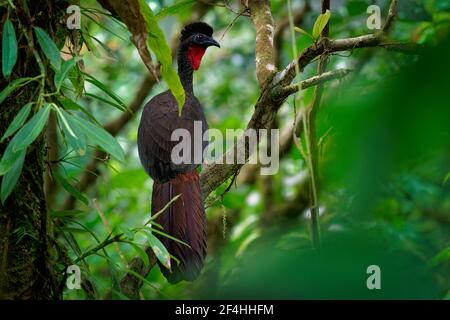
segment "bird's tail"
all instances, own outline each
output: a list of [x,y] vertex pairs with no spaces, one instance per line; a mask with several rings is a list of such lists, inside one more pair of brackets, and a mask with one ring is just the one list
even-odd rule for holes
[[171,199],[180,194],[182,195],[170,205],[157,219],[157,223],[162,224],[164,232],[190,245],[190,247],[163,236],[156,235],[172,255],[179,259],[179,264],[175,261],[171,260],[171,271],[160,265],[162,272],[170,283],[176,283],[182,280],[192,281],[198,277],[202,268],[204,259],[206,255],[206,229],[205,212],[201,192],[198,172],[194,171],[187,173],[178,175],[167,182],[163,183],[154,182],[152,197],[152,214],[159,212]]

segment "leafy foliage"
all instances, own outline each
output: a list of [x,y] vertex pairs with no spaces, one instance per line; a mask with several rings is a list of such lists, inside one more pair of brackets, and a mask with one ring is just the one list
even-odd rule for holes
[[[391,38],[399,41],[434,45],[423,59],[375,49],[330,56],[329,70],[345,67],[356,68],[346,81],[327,84],[317,123],[317,132],[320,143],[320,218],[324,240],[323,256],[312,252],[308,230],[309,221],[305,203],[309,192],[304,183],[307,167],[300,151],[292,145],[281,155],[279,174],[269,177],[254,176],[243,183],[238,176],[235,188],[231,180],[215,191],[216,197],[207,210],[210,255],[202,276],[194,283],[167,284],[157,266],[145,277],[134,273],[143,283],[142,294],[145,299],[172,298],[369,298],[445,298],[450,292],[448,272],[449,221],[448,90],[448,54],[449,10],[444,1],[402,2],[409,10],[401,9]],[[49,215],[56,230],[58,244],[67,251],[67,259],[81,267],[83,283],[94,289],[64,290],[64,299],[105,298],[127,299],[120,291],[120,279],[130,270],[129,262],[138,255],[146,266],[151,264],[146,252],[152,251],[163,266],[170,268],[170,253],[154,235],[170,236],[150,216],[151,181],[141,167],[136,150],[136,133],[140,110],[132,107],[136,100],[144,101],[169,88],[182,108],[184,101],[184,92],[172,63],[173,53],[167,43],[168,35],[175,35],[188,20],[204,10],[208,13],[201,19],[210,22],[222,37],[220,55],[205,54],[201,70],[195,74],[195,93],[204,106],[209,126],[224,132],[230,128],[244,128],[253,111],[260,93],[255,79],[254,29],[245,16],[238,16],[226,6],[218,5],[200,9],[197,1],[139,1],[139,9],[145,19],[146,43],[161,65],[162,81],[150,86],[141,80],[149,73],[129,39],[131,30],[93,0],[82,2],[82,30],[76,31],[80,37],[79,50],[68,50],[51,30],[33,27],[35,50],[46,72],[29,78],[16,78],[18,50],[14,45],[23,35],[12,8],[3,26],[2,41],[2,71],[6,81],[0,92],[0,104],[29,85],[37,92],[4,127],[1,140],[4,147],[0,162],[0,199],[6,206],[27,167],[27,154],[51,128],[55,128],[58,152],[55,159],[44,158],[49,179],[55,183],[54,199],[48,202]],[[332,39],[368,34],[365,24],[367,6],[373,1],[344,1],[341,8],[319,15],[315,5],[295,27],[302,34],[295,43],[299,53],[317,39],[328,22]],[[315,95],[313,87],[285,102],[276,123],[282,131],[292,128],[293,120],[302,107],[310,104]],[[364,268],[376,262],[386,271],[383,292],[369,292],[364,286],[367,275]],[[278,64],[279,70],[292,61],[290,38],[283,32],[279,39]],[[287,17],[286,1],[276,0],[271,2],[275,22]],[[315,75],[315,64],[310,64],[301,74],[302,80]],[[22,226],[15,231],[19,240],[32,235]],[[63,272],[68,262],[58,260],[57,267]]]

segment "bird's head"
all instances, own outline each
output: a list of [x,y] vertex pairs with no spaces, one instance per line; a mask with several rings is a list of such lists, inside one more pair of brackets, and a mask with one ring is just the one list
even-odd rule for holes
[[213,46],[220,47],[219,43],[212,38],[213,30],[211,26],[206,23],[202,22],[197,22],[186,25],[181,32],[180,46],[183,51],[186,52],[188,62],[191,64],[194,70],[198,70],[200,66],[201,60],[205,52],[208,47]]

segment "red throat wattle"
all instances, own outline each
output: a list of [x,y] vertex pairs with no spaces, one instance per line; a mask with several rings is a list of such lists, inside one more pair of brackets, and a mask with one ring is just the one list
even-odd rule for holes
[[198,70],[200,66],[201,60],[205,52],[205,48],[198,46],[193,45],[195,46],[190,46],[188,49],[188,59],[192,66],[194,70]]

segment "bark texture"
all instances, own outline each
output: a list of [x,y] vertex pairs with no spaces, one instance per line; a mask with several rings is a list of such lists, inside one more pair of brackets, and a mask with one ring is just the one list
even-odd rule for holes
[[[0,205],[0,299],[50,299],[60,297],[58,275],[53,268],[55,264],[50,231],[44,192],[44,179],[46,152],[44,133],[28,148],[22,173],[15,189],[5,203]],[[23,34],[24,29],[33,40],[32,26],[39,26],[55,37],[55,41],[60,44],[64,42],[67,31],[64,24],[63,16],[69,3],[64,1],[55,2],[45,1],[14,1],[15,9],[10,11],[9,17],[13,24],[16,32],[19,50],[18,61],[8,82],[3,76],[0,82],[0,90],[6,87],[9,81],[23,77],[33,77],[39,75],[39,68],[33,56],[30,45]],[[17,113],[27,102],[36,100],[38,91],[38,82],[33,82],[12,93],[2,104],[0,110],[0,136],[2,136]],[[1,25],[8,15],[5,8],[0,8]],[[3,154],[10,140],[7,139],[0,144],[0,154]]]

